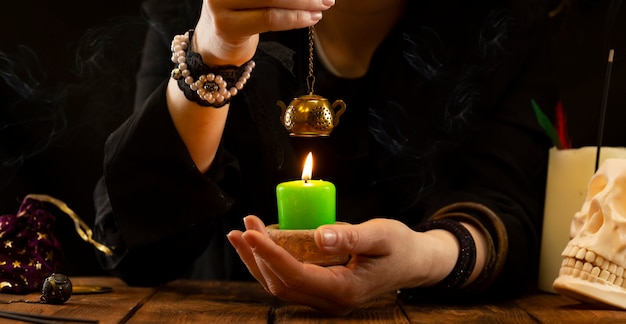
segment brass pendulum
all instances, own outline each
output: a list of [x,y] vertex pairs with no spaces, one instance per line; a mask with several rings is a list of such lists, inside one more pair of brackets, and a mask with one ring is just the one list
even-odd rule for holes
[[[337,100],[331,104],[329,100],[314,93],[315,78],[313,70],[314,40],[314,27],[310,26],[308,35],[309,45],[309,55],[307,83],[308,94],[294,98],[287,107],[280,99],[276,104],[282,108],[281,121],[284,126],[289,132],[290,136],[297,137],[327,137],[338,124],[340,116],[344,113],[346,106],[342,100]],[[340,109],[336,110],[337,106]]]

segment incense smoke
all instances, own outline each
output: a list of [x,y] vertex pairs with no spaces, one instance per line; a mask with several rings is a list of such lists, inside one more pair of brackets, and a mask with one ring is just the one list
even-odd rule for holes
[[142,19],[131,17],[112,20],[106,24],[88,30],[76,45],[68,60],[67,75],[61,80],[50,79],[47,69],[40,58],[47,53],[35,53],[30,47],[19,45],[16,53],[0,52],[0,189],[6,186],[25,162],[56,145],[66,145],[71,141],[83,141],[97,145],[101,145],[109,132],[131,112],[134,89],[134,75],[141,53],[141,47],[147,25]]
[[[409,170],[396,170],[385,174],[383,178],[376,179],[373,184],[393,186],[395,182],[414,189],[398,202],[398,212],[402,213],[415,206],[422,196],[426,195],[434,185],[436,177],[433,171],[435,155],[459,144],[466,128],[474,116],[485,109],[489,109],[483,97],[480,79],[489,74],[490,70],[507,51],[505,44],[511,31],[518,22],[504,11],[494,11],[489,14],[483,25],[478,38],[474,40],[474,51],[467,53],[470,57],[461,63],[451,61],[455,54],[446,50],[448,44],[431,28],[420,28],[417,34],[405,34],[403,38],[405,42],[404,59],[424,80],[423,84],[433,84],[440,101],[440,105],[445,107],[443,120],[439,120],[440,128],[436,136],[440,138],[417,148],[407,139],[415,137],[415,124],[407,123],[408,110],[420,109],[419,104],[410,107],[394,102],[387,102],[385,109],[375,110],[370,108],[370,133],[374,140],[392,156],[408,161],[414,167]],[[384,169],[395,169],[388,166]]]

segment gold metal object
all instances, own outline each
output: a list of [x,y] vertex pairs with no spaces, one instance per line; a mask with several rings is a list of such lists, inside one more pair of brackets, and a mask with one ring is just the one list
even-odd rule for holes
[[[286,129],[290,132],[290,136],[301,137],[322,137],[329,136],[331,132],[338,123],[341,115],[346,110],[346,105],[342,100],[338,100],[331,104],[326,98],[311,93],[295,98],[287,107],[281,100],[276,103],[282,108],[281,121]],[[339,110],[334,110],[339,106]]]
[[346,104],[341,100],[337,100],[331,104],[329,100],[314,93],[314,89],[315,79],[313,70],[314,30],[312,26],[309,29],[309,61],[307,81],[308,94],[293,99],[288,106],[283,102],[278,99],[277,104],[282,110],[281,117],[281,121],[285,128],[290,132],[290,136],[297,137],[327,137],[338,124],[340,116],[345,112]]

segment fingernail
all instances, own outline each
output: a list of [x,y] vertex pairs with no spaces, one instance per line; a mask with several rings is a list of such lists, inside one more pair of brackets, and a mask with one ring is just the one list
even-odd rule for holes
[[326,6],[333,6],[335,4],[335,0],[322,0],[322,4]]
[[232,232],[230,232],[226,235],[227,237],[227,238],[231,244],[236,249],[238,249],[238,246],[236,242],[232,237],[232,235],[231,237]]
[[243,219],[243,222],[246,229],[250,229],[248,228],[252,225],[250,225],[251,218],[249,216],[245,216]]
[[321,11],[315,11],[310,13],[310,19],[313,21],[318,21],[322,19],[322,15],[323,16]]
[[328,229],[323,229],[321,235],[322,233],[322,244],[325,246],[330,247],[334,247],[337,243],[338,239],[337,238],[337,234],[334,230]]
[[246,232],[245,231],[242,235],[242,238],[247,242],[250,247],[250,248],[254,249],[256,247],[256,243],[253,237]]

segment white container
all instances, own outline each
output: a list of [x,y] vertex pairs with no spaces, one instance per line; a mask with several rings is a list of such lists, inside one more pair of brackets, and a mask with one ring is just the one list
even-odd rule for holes
[[[588,184],[595,171],[595,165],[597,146],[568,149],[559,150],[555,148],[550,149],[549,155],[542,236],[539,267],[538,286],[541,291],[556,293],[552,287],[554,281],[558,276],[562,259],[561,254],[570,239],[569,234],[571,222],[575,213],[581,209],[586,197]],[[602,147],[600,151],[600,165],[606,158],[626,158],[626,148],[618,147]]]

